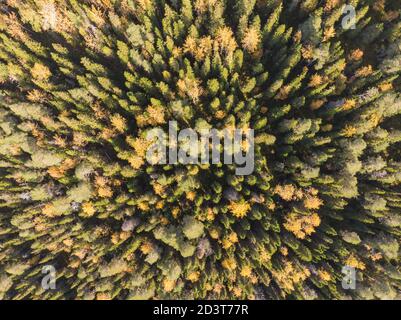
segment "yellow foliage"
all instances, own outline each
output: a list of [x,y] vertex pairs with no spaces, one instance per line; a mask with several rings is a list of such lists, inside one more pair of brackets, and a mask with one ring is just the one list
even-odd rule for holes
[[313,50],[312,46],[308,45],[306,46],[301,48],[301,53],[303,58],[309,60],[313,58]]
[[221,292],[221,291],[224,287],[223,285],[219,284],[215,284],[214,289],[213,287],[213,292],[219,295]]
[[143,243],[140,247],[140,251],[144,254],[146,254],[146,255],[150,253],[154,250],[153,244],[151,242],[147,241]]
[[271,256],[268,251],[264,248],[260,248],[259,251],[259,258],[262,263],[269,261],[271,258]]
[[306,196],[306,197],[303,202],[305,207],[308,209],[315,210],[319,209],[322,204],[323,206],[323,201],[319,198],[315,196]]
[[168,218],[164,216],[161,216],[160,218],[161,224],[166,225],[170,223],[168,222],[170,222]]
[[65,171],[61,170],[61,168],[56,166],[51,166],[47,171],[51,177],[55,179],[59,179],[65,176]]
[[38,217],[34,218],[35,229],[37,232],[41,232],[47,229],[48,228],[48,224],[46,223],[46,219],[42,216],[36,216]]
[[82,249],[80,249],[73,252],[73,255],[78,257],[80,260],[84,259],[88,252],[88,249],[84,248]]
[[371,65],[369,65],[364,67],[363,67],[357,70],[355,76],[359,78],[360,77],[366,77],[372,74],[373,72],[373,70]]
[[119,114],[115,114],[111,116],[111,123],[114,128],[119,132],[122,133],[126,130],[127,126],[126,120]]
[[139,156],[135,155],[131,155],[127,160],[132,167],[137,170],[140,169],[145,162],[143,158]]
[[198,271],[193,271],[195,272],[191,272],[187,277],[187,279],[193,283],[198,281],[200,277],[200,272]]
[[317,74],[313,74],[315,75],[312,75],[309,83],[309,87],[317,87],[323,83],[323,79],[321,75]]
[[111,241],[113,244],[117,244],[120,240],[119,234],[117,233],[113,233],[111,237]]
[[108,140],[115,136],[116,134],[115,130],[112,128],[103,128],[100,134],[100,137],[104,139],[104,140]]
[[46,94],[36,89],[29,91],[27,95],[27,99],[32,102],[44,102],[46,98]]
[[174,207],[171,212],[173,217],[176,219],[180,213],[181,211],[179,207]]
[[81,147],[85,146],[86,142],[86,139],[84,134],[83,133],[74,131],[73,136],[73,142],[74,146]]
[[373,113],[369,118],[369,120],[370,124],[374,127],[378,126],[381,120],[381,118],[380,114],[376,113]]
[[210,36],[204,36],[206,37],[202,37],[199,42],[199,47],[195,55],[195,59],[196,58],[199,60],[201,60],[208,56],[212,53],[214,42]]
[[[78,267],[81,265],[81,261],[77,258],[76,257],[72,257],[69,262],[68,266],[74,269],[80,268]],[[47,248],[52,251],[57,249],[55,249]]]
[[62,164],[58,166],[54,166],[50,167],[47,171],[52,178],[58,179],[64,177],[66,172],[71,169],[75,166],[76,162],[74,159],[68,158],[64,160]]
[[141,201],[143,202],[139,202],[137,205],[140,210],[144,212],[149,211],[150,209],[149,204],[147,202]]
[[350,110],[354,108],[356,104],[355,100],[351,99],[347,99],[343,105],[341,109],[345,111]]
[[186,40],[184,44],[183,49],[184,52],[188,52],[194,55],[197,49],[197,44],[196,39],[189,35],[186,39]]
[[200,81],[197,79],[184,78],[186,79],[182,79],[178,80],[177,85],[178,88],[181,96],[185,97],[186,94],[193,102],[193,103],[197,103],[198,102],[200,97],[203,93],[204,91],[202,87],[200,85]]
[[347,137],[351,137],[357,133],[357,128],[353,127],[355,126],[350,125],[346,125],[344,129],[342,130],[342,134]]
[[[250,277],[250,280],[252,284],[257,284],[258,282],[258,277],[254,274],[253,273]],[[268,276],[265,277],[268,278]],[[266,278],[265,281],[267,280]]]
[[103,119],[107,118],[109,115],[109,113],[101,106],[100,102],[97,101],[91,105],[91,107],[93,110],[95,114],[96,118]]
[[0,22],[2,18],[7,26],[8,31],[11,35],[13,37],[24,42],[25,41],[27,41],[29,37],[28,36],[24,31],[24,30],[20,23],[18,18],[14,12],[13,12],[8,15],[0,15]]
[[379,88],[381,92],[385,92],[389,91],[393,89],[393,84],[391,83],[386,82],[388,83],[383,83],[379,85]]
[[102,27],[105,23],[104,13],[98,8],[96,6],[92,5],[89,11],[89,16],[97,26]]
[[218,110],[217,112],[216,110],[215,117],[215,118],[220,120],[224,118],[226,115],[226,113],[222,110]]
[[308,215],[302,215],[294,212],[289,214],[286,216],[284,225],[285,229],[293,233],[296,237],[300,239],[304,239],[305,237],[310,235],[315,232],[315,228],[319,226],[321,222],[319,215],[315,213]]
[[103,187],[107,185],[108,181],[106,177],[100,176],[96,176],[95,178],[95,182],[96,186],[101,187]]
[[148,10],[152,7],[153,3],[153,1],[151,0],[134,0],[134,2],[138,3],[142,9],[147,10]]
[[332,26],[329,27],[324,30],[324,36],[323,41],[326,41],[332,38],[336,35],[335,28]]
[[216,39],[221,49],[230,57],[233,53],[237,47],[237,44],[235,40],[234,34],[230,27],[224,26],[225,27],[220,27],[217,32],[217,37]]
[[205,290],[207,291],[211,291],[213,288],[211,284],[210,283],[206,283],[205,286]]
[[177,58],[181,56],[182,54],[182,50],[183,52],[182,48],[176,47],[174,47],[172,51],[172,54],[174,58]]
[[382,259],[383,257],[383,255],[379,252],[377,252],[372,254],[371,253],[370,257],[372,261],[378,261]]
[[363,51],[359,49],[357,49],[353,50],[350,54],[350,60],[354,61],[358,61],[361,60],[364,54],[364,52]]
[[147,125],[152,125],[154,126],[165,123],[165,112],[162,106],[148,106],[146,110],[145,114],[140,114],[136,116],[136,120],[139,127],[143,127]]
[[251,266],[248,265],[244,266],[241,270],[241,276],[250,278],[252,274],[252,270]]
[[175,288],[176,282],[175,280],[171,280],[166,278],[163,281],[163,287],[164,291],[169,292],[170,292]]
[[335,8],[336,7],[340,4],[340,0],[326,0],[325,6],[324,7],[324,11],[328,12]]
[[316,99],[312,101],[310,107],[311,110],[317,110],[321,108],[324,104],[326,101],[323,99]]
[[112,300],[111,295],[109,293],[105,292],[99,292],[98,294],[97,292],[96,299],[97,300]]
[[242,45],[248,52],[253,53],[256,51],[261,41],[261,36],[259,30],[253,27],[246,29],[244,38],[242,40]]
[[165,123],[165,114],[164,109],[160,106],[148,106],[147,109],[147,113],[148,113],[151,120],[151,123],[149,124],[153,124],[156,125]]
[[356,268],[357,269],[364,270],[366,268],[364,263],[357,258],[354,254],[352,254],[346,259],[345,264],[345,265]]
[[246,216],[246,214],[250,211],[251,207],[251,205],[247,202],[245,200],[241,200],[236,202],[232,201],[228,206],[228,208],[233,215],[238,218],[242,218]]
[[56,145],[62,148],[65,148],[67,144],[65,139],[59,135],[57,135],[59,134],[55,135],[54,140],[55,145]]
[[55,214],[55,209],[53,204],[49,203],[45,205],[42,209],[43,216],[44,215],[48,217],[54,217],[56,213]]
[[204,60],[205,57],[210,55],[212,53],[213,45],[214,42],[210,36],[200,38],[198,40],[190,36],[188,36],[184,44],[183,48],[183,52],[186,53],[190,53],[196,60],[200,61]]
[[219,0],[196,0],[194,5],[195,9],[198,13],[199,14],[201,14],[205,12],[210,8],[213,8],[217,2]]
[[50,78],[51,74],[51,73],[48,67],[44,65],[39,63],[35,63],[31,70],[32,77],[36,80],[42,81],[46,81]]
[[82,210],[85,215],[85,216],[90,217],[94,215],[96,211],[92,203],[90,202],[86,202],[82,204]]
[[242,293],[242,289],[240,287],[236,286],[237,287],[234,287],[232,291],[234,296],[238,298],[240,297]]
[[226,250],[230,248],[231,246],[232,248],[233,243],[231,242],[227,239],[223,239],[222,242],[222,247]]
[[236,233],[235,232],[231,232],[228,237],[228,240],[233,243],[237,243],[238,241],[238,237]]
[[156,194],[161,196],[164,195],[165,191],[165,186],[162,185],[158,183],[154,183],[153,186],[153,188]]
[[279,92],[276,97],[276,99],[280,100],[284,100],[288,98],[288,94],[289,94],[291,88],[288,86],[284,86],[280,88]]
[[237,267],[237,264],[235,259],[233,258],[227,258],[223,260],[221,264],[222,264],[223,268],[224,268],[230,271],[234,271]]
[[323,269],[319,269],[318,272],[318,276],[324,281],[329,281],[331,280],[331,276],[330,273]]
[[113,196],[113,192],[111,188],[108,186],[104,186],[99,188],[98,189],[97,191],[99,196],[105,198],[109,198]]
[[194,191],[190,191],[186,193],[186,199],[188,199],[190,201],[194,201],[196,196],[196,193]]
[[287,256],[288,254],[288,248],[286,247],[282,247],[281,246],[280,251],[283,256]]
[[9,149],[10,153],[14,156],[20,155],[22,152],[21,146],[16,144],[14,144],[9,147]]
[[282,185],[277,185],[274,190],[274,193],[279,195],[282,199],[286,201],[290,201],[294,200],[295,194],[296,194],[296,190],[295,186],[291,184],[286,184],[288,185],[280,186]]
[[159,201],[156,203],[156,209],[160,209],[159,210],[163,209],[165,205],[165,201],[163,200]]
[[295,266],[291,261],[285,261],[283,267],[279,270],[273,270],[272,273],[274,279],[282,289],[288,292],[291,292],[295,290],[295,285],[299,284],[306,280],[310,275],[310,271],[306,267],[300,266]]
[[210,237],[213,239],[219,239],[220,235],[220,234],[217,228],[211,228],[209,231]]

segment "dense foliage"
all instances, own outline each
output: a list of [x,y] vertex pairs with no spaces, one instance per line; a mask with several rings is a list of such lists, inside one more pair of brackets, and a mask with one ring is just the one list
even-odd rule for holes
[[[349,0],[356,11],[355,28],[344,28],[343,0],[0,0],[0,297],[7,299],[132,299],[166,298],[325,299],[331,298],[380,299],[401,298],[400,246],[401,234],[401,103],[400,85],[401,61],[401,33],[400,2],[396,0]],[[235,165],[150,165],[145,158],[147,130],[167,126],[169,120],[177,120],[179,128],[251,128],[255,130],[255,171],[249,176],[235,175]],[[57,289],[48,291],[41,287],[42,267],[53,264],[57,273]],[[356,268],[357,284],[355,291],[342,288],[343,266]]]

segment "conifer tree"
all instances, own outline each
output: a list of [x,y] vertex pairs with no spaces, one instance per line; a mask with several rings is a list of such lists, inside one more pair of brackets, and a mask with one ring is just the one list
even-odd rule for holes
[[[343,28],[343,1],[221,0],[3,0],[0,4],[0,299],[267,299],[400,299],[401,183],[401,81],[401,6],[399,0],[350,0],[356,11],[355,28]],[[251,128],[255,131],[255,168],[250,176],[236,176],[234,164],[161,165],[148,163],[146,134],[153,128],[167,129],[169,121],[176,121],[178,129]],[[57,289],[45,291],[41,285],[43,267],[50,265],[57,271]],[[357,290],[347,290],[342,286],[343,266],[356,269]]]

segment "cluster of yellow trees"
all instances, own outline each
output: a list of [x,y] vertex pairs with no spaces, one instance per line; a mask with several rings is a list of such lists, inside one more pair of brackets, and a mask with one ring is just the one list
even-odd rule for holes
[[[301,0],[3,0],[0,4],[0,297],[4,299],[327,299],[400,299],[401,181],[401,101],[399,76],[401,71],[401,3],[396,0]],[[166,131],[169,121],[175,121],[180,129],[253,129],[255,134],[254,173],[245,176],[237,175],[232,164],[150,164],[145,157],[149,146],[145,135],[155,127]],[[41,287],[42,267],[50,265],[56,269],[57,283],[55,290]],[[356,270],[356,290],[343,288],[343,266]],[[354,28],[344,28],[344,4],[355,8]],[[245,152],[250,146],[242,143],[241,147]]]

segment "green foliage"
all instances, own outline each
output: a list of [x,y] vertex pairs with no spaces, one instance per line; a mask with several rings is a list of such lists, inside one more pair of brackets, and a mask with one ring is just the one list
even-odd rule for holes
[[[224,0],[97,0],[1,1],[0,20],[0,299],[351,299],[400,299],[401,181],[401,42],[400,1],[351,0],[357,12],[355,29],[343,29],[342,1]],[[176,121],[178,129],[245,128],[255,129],[254,170],[249,176],[236,176],[234,164],[151,165],[146,158],[146,134],[153,128],[165,129],[169,121]],[[54,265],[57,273],[57,292],[43,290],[40,283],[42,266]],[[343,290],[340,271],[347,265],[357,269],[357,290]],[[245,143],[232,148],[238,151],[247,147]]]

